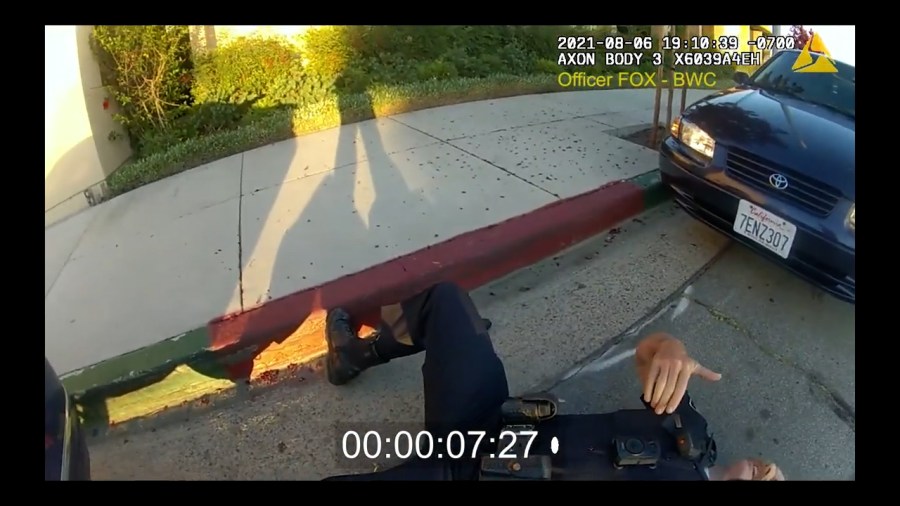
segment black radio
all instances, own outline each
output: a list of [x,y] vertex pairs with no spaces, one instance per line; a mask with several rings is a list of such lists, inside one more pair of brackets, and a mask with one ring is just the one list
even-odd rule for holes
[[660,443],[654,439],[637,436],[619,436],[613,438],[614,458],[614,465],[618,467],[643,465],[650,466],[655,466],[658,462],[662,455],[662,449]]

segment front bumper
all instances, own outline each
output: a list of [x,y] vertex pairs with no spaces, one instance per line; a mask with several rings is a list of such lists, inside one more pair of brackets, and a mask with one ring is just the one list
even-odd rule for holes
[[[783,206],[771,211],[797,225],[797,233],[788,259],[783,259],[756,243],[735,233],[732,227],[741,197],[765,208],[767,203],[758,198],[759,192],[751,188],[743,188],[740,182],[727,179],[723,171],[715,171],[716,178],[697,176],[703,170],[689,157],[679,152],[679,147],[673,139],[669,138],[661,144],[659,161],[662,181],[673,190],[676,202],[692,216],[777,263],[838,298],[855,304],[855,250],[817,232],[823,228],[823,223],[811,223],[810,217],[791,212]],[[712,180],[727,182],[727,186],[713,182]]]

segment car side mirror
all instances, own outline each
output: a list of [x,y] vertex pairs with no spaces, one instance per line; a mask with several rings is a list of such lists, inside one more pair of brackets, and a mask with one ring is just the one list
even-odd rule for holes
[[732,80],[739,85],[745,85],[749,83],[750,79],[749,75],[746,72],[738,71],[734,73]]

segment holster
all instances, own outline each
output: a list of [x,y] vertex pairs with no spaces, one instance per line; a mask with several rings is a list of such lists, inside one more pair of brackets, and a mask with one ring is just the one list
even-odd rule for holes
[[[497,480],[550,480],[552,472],[552,463],[550,455],[527,455],[528,436],[517,437],[511,451],[517,458],[513,459],[483,456],[480,465],[480,479],[488,481]],[[554,418],[558,411],[558,398],[551,393],[539,392],[507,399],[501,406],[502,432],[512,432],[533,431],[536,424]]]
[[[690,395],[686,392],[681,402],[674,412],[669,415],[660,415],[664,417],[661,424],[665,431],[674,438],[679,455],[688,461],[694,462],[706,468],[712,467],[715,463],[717,458],[717,448],[713,436],[709,433],[707,421],[696,408]],[[647,409],[652,411],[654,409],[641,397],[641,401]]]
[[502,423],[506,426],[531,425],[551,419],[557,415],[558,409],[558,397],[551,393],[543,392],[537,392],[507,399],[501,406]]

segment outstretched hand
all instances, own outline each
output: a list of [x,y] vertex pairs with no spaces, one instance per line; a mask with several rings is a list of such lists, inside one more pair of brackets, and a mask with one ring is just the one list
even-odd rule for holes
[[722,375],[708,369],[689,356],[683,343],[669,334],[658,333],[648,336],[639,343],[636,352],[637,371],[643,386],[643,397],[658,414],[674,412],[684,397],[691,376],[695,375],[710,381],[719,381]]

